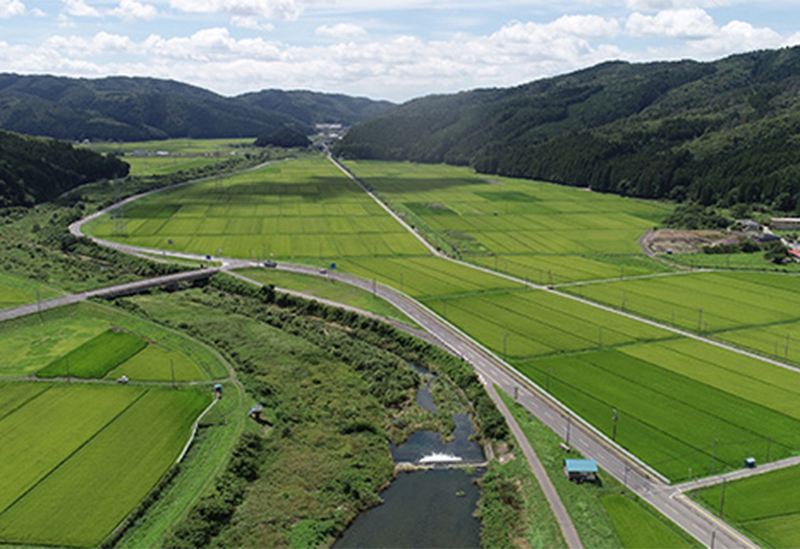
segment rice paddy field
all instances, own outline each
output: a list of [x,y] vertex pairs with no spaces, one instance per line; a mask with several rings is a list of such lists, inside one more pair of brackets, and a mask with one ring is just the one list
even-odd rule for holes
[[800,315],[793,311],[800,278],[758,273],[678,273],[640,254],[636,239],[670,212],[668,206],[535,182],[482,178],[463,168],[367,162],[348,163],[350,169],[437,246],[485,267],[482,271],[434,257],[366,195],[324,159],[276,163],[263,170],[157,195],[126,211],[127,235],[115,234],[110,219],[95,225],[93,234],[138,245],[241,257],[268,257],[324,265],[335,262],[338,269],[402,290],[508,361],[609,437],[615,436],[612,416],[619,414],[615,440],[673,481],[739,468],[745,456],[773,460],[800,452],[800,413],[794,405],[800,393],[800,374],[676,335],[671,332],[494,274],[503,271],[530,282],[546,284],[624,278],[562,287],[564,291],[668,324],[705,333],[767,352],[777,337],[789,340],[787,356],[794,356],[793,337],[800,339]]
[[175,460],[190,436],[191,426],[197,416],[211,401],[210,391],[105,385],[37,383],[3,383],[0,387],[4,396],[0,409],[0,472],[5,480],[0,498],[0,544],[97,546],[151,489]]
[[669,267],[642,256],[637,242],[639,237],[669,214],[670,206],[549,184],[505,178],[486,178],[465,168],[382,162],[346,162],[349,169],[443,249],[476,263],[532,281],[553,283],[666,271]]
[[721,503],[724,518],[734,524],[763,547],[787,548],[800,546],[800,501],[797,497],[796,490],[797,484],[800,480],[800,467],[795,466],[745,479],[716,486],[709,489],[694,492],[692,496],[701,501],[718,515]]
[[122,219],[102,218],[86,229],[95,236],[144,247],[240,258],[273,258],[325,262],[345,257],[401,256],[426,254],[427,250],[332,164],[322,157],[302,160],[275,162],[266,167],[227,178],[166,191],[146,198],[125,210]]
[[[200,382],[227,377],[227,371],[216,354],[179,333],[99,304],[80,303],[0,323],[0,338],[5,345],[0,370],[0,472],[4,479],[0,493],[0,545],[98,546],[151,490],[173,464],[191,435],[192,423],[213,399],[208,385],[172,386],[166,382]],[[123,374],[135,382],[127,385],[112,382]]]
[[120,312],[99,305],[86,303],[64,307],[9,321],[0,324],[0,336],[4,343],[4,352],[0,364],[0,378],[15,378],[36,375],[43,378],[67,376],[82,378],[116,378],[124,374],[134,381],[172,381],[174,372],[175,381],[199,381],[224,378],[228,374],[217,357],[208,350],[182,335]]
[[0,273],[0,310],[35,302],[39,299],[47,299],[59,296],[58,292],[35,281],[28,279],[3,273]]

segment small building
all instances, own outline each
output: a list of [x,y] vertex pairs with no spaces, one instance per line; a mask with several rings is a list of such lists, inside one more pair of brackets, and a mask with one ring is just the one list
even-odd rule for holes
[[770,224],[770,228],[774,230],[800,231],[800,218],[772,218]]
[[259,404],[252,406],[249,410],[247,415],[253,419],[257,420],[257,421],[261,419],[261,414],[263,411],[263,406]]
[[772,242],[781,241],[780,237],[774,234],[768,233],[761,233],[752,238],[753,240],[761,244],[764,244]]
[[588,481],[593,482],[597,480],[598,467],[596,461],[591,459],[564,459],[564,467],[565,473],[568,479],[579,484]]
[[759,223],[753,220],[749,219],[745,219],[743,220],[736,220],[735,225],[743,231],[750,232],[761,232],[761,227]]

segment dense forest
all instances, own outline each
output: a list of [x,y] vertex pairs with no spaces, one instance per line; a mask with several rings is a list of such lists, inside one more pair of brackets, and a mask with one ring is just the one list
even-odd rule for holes
[[84,183],[128,176],[129,165],[117,158],[102,155],[85,149],[75,148],[70,144],[53,140],[28,137],[9,132],[0,131],[0,207],[19,206],[26,206],[54,199],[66,191]]
[[0,128],[32,135],[75,140],[91,139],[129,141],[175,138],[214,138],[253,137],[276,132],[286,126],[311,134],[315,123],[334,122],[350,125],[387,110],[393,104],[366,99],[302,91],[288,91],[266,90],[237,97],[225,97],[201,88],[173,81],[146,78],[112,77],[100,79],[79,79],[49,76],[27,76],[0,73]]
[[736,55],[710,64],[689,61],[640,64],[612,62],[563,76],[542,80],[509,89],[486,89],[445,96],[433,96],[411,101],[352,129],[334,152],[346,158],[365,158],[468,165],[483,173],[545,180],[607,192],[650,198],[667,198],[727,206],[738,203],[762,203],[785,212],[800,211],[800,75],[800,47]]

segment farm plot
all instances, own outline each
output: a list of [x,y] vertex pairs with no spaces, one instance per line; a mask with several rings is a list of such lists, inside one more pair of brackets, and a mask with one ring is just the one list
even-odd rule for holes
[[[800,377],[792,372],[691,340],[679,339],[621,347],[614,349],[521,362],[517,365],[520,370],[610,437],[616,432],[616,441],[673,480],[716,473],[740,467],[745,457],[754,456],[767,461],[791,456],[800,451],[800,411],[794,404],[800,395]],[[616,428],[613,418],[618,416]]]
[[374,280],[395,288],[415,298],[425,298],[481,292],[525,288],[521,284],[484,272],[435,257],[419,257],[413,258],[346,260],[336,263],[338,268],[370,280]]
[[671,333],[548,292],[534,290],[518,292],[506,292],[440,299],[425,299],[424,304],[497,353],[519,358],[538,356],[627,344],[638,341],[654,340],[673,337]]
[[509,255],[489,257],[476,256],[470,257],[470,262],[541,285],[551,285],[570,282],[643,275],[659,272],[669,272],[670,268],[645,256],[620,256],[598,255],[585,256],[575,255]]
[[677,534],[670,526],[666,519],[658,515],[647,506],[636,502],[621,494],[606,495],[600,499],[601,503],[624,547],[630,549],[641,549],[690,548],[696,546]]
[[[335,260],[345,257],[357,257],[425,254],[425,248],[399,224],[393,220],[362,191],[324,158],[274,163],[259,170],[162,192],[132,204],[124,214],[124,231],[109,217],[89,226],[86,231],[116,241],[151,248],[185,251],[207,255],[258,258],[271,257],[301,260]],[[197,211],[204,212],[204,218],[197,218]],[[335,231],[330,230],[331,223],[337,227]]]
[[144,349],[148,345],[145,341],[133,334],[124,331],[111,329],[104,332],[85,343],[64,356],[59,358],[37,373],[37,377],[48,378],[69,376],[88,379],[104,377],[108,372],[129,359]]
[[703,332],[712,332],[798,320],[800,315],[796,305],[797,296],[800,291],[800,277],[766,273],[694,273],[654,278],[590,284],[565,288],[569,292],[602,303],[683,328]]
[[738,346],[752,349],[763,355],[779,360],[800,364],[800,322],[791,322],[787,323],[778,323],[756,328],[748,328],[714,333],[715,338]]
[[[606,254],[634,257],[642,255],[637,242],[642,233],[669,213],[670,207],[614,196],[593,194],[584,190],[537,182],[504,178],[486,179],[463,168],[378,162],[348,162],[348,168],[399,210],[432,241],[470,260],[486,265],[494,262],[497,254],[504,262],[496,268],[521,276],[535,278],[531,270],[553,271],[555,267],[546,265],[555,256],[574,259],[575,269],[556,267],[559,281],[613,277],[618,271],[579,256]],[[639,264],[641,272],[657,272],[664,269],[651,262]]]
[[225,367],[211,351],[182,335],[133,316],[96,304],[86,303],[52,310],[2,323],[0,327],[0,335],[4,343],[4,353],[0,361],[0,377],[23,377],[39,372],[41,376],[66,376],[68,355],[70,375],[74,377],[102,377],[106,375],[125,374],[132,380],[171,381],[173,365],[176,381],[189,381],[222,378],[228,375]]
[[0,309],[8,308],[34,302],[38,299],[47,299],[58,296],[57,292],[35,281],[10,275],[4,273],[0,273]]
[[708,489],[695,492],[691,495],[718,513],[722,501],[724,518],[743,530],[764,547],[800,547],[800,500],[797,496],[797,486],[800,481],[800,467],[795,466],[745,479],[726,483],[723,502],[723,487],[719,485]]
[[210,395],[193,390],[151,389],[110,386],[61,386],[48,390],[0,422],[0,432],[4,441],[0,454],[0,467],[4,476],[13,482],[5,483],[0,500],[0,543],[86,546],[96,546],[150,490],[173,462],[188,439],[192,422],[210,401]]

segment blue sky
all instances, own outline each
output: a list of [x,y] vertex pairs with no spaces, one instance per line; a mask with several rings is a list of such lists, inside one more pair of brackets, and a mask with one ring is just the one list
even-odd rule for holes
[[0,0],[0,71],[96,78],[111,75],[146,76],[179,80],[231,95],[268,88],[307,89],[401,101],[434,93],[448,93],[483,87],[510,86],[583,68],[614,58],[635,62],[682,59],[713,60],[738,52],[800,45],[800,21],[796,0],[753,1],[741,0],[505,0]]

